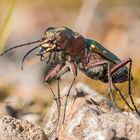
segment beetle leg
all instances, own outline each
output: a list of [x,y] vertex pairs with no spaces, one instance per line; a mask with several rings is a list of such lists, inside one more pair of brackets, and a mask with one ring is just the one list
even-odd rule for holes
[[69,67],[74,76],[72,83],[71,83],[68,91],[66,95],[66,99],[64,107],[64,111],[63,120],[63,125],[65,121],[66,112],[66,109],[68,101],[68,98],[70,94],[71,89],[76,79],[77,75],[77,69],[76,65],[72,62],[69,62],[70,66],[69,64]]
[[[48,83],[46,83],[53,95],[53,99],[55,100],[57,107],[58,114],[56,124],[56,126],[49,136],[49,137],[52,136],[53,133],[56,132],[57,132],[57,128],[59,125],[60,116],[61,108],[61,100],[60,103],[57,96],[56,98],[56,96],[53,89],[52,88]],[[58,82],[58,91],[60,89],[59,86],[59,79]],[[59,131],[58,134],[59,136]]]
[[84,56],[84,57],[82,61],[82,65],[83,67],[87,65],[89,61],[90,55],[91,57],[91,52],[88,52],[88,49],[85,47],[84,53],[85,51]]
[[[58,89],[57,87],[58,91],[57,90],[58,97],[57,98],[58,110],[59,108],[58,112],[58,116],[57,125],[55,126],[59,126],[60,115],[61,111],[61,105],[60,92],[60,87],[59,80],[61,77],[62,76],[67,72],[69,71],[69,68],[65,66],[58,72],[57,77]],[[59,136],[59,131],[58,134]]]
[[[131,90],[131,82],[132,78],[131,74],[132,60],[131,58],[128,58],[122,61],[117,65],[113,68],[111,70],[111,74],[112,74],[116,71],[124,66],[129,63],[128,79],[128,94],[130,98],[132,104],[137,114],[140,116],[140,113],[137,108],[132,97]],[[130,104],[129,106],[125,98],[122,98],[124,102],[128,105],[129,108],[133,111],[132,107],[130,107]],[[115,85],[114,87],[119,93],[121,97],[122,97],[121,93]]]
[[55,76],[56,76],[58,83],[58,88],[56,89],[58,89],[57,93],[57,97],[55,96],[54,95],[55,95],[51,87],[50,88],[50,84],[49,87],[51,90],[53,94],[53,95],[55,98],[54,99],[56,102],[58,110],[58,114],[57,125],[56,126],[60,125],[59,124],[60,117],[61,107],[60,92],[60,88],[59,79],[67,72],[71,70],[66,66],[64,66],[60,64],[59,64],[51,71],[50,72],[46,77],[46,81],[48,81]]
[[112,86],[113,84],[110,70],[110,63],[106,61],[98,61],[100,62],[92,63],[87,64],[86,68],[92,68],[106,64],[107,66],[107,70],[108,74],[107,72],[108,77],[109,87],[109,93],[114,109],[115,107],[118,111],[119,109],[116,104],[112,91]]
[[[58,126],[59,128],[59,123],[61,110],[61,105],[60,92],[60,87],[59,78],[57,81],[57,93],[58,97],[57,97],[58,111],[58,115],[57,119],[58,117],[56,127]],[[59,131],[58,134],[59,135]],[[59,137],[60,136],[58,136],[58,137]]]
[[57,74],[63,67],[63,65],[61,64],[57,64],[47,75],[45,79],[46,83],[47,82],[57,75]]
[[[52,78],[56,76],[57,78],[58,73],[59,73],[63,70],[64,66],[61,64],[57,64],[54,69],[51,70],[47,75],[45,81],[47,82],[52,79]],[[59,80],[62,75],[60,76],[58,76],[60,77],[56,79]],[[61,98],[59,97],[60,98],[56,100],[58,100]],[[60,101],[56,101],[59,102],[60,104]],[[60,94],[60,92],[57,93]],[[58,96],[60,96],[59,94]],[[59,82],[59,81],[58,80],[58,82]],[[59,86],[58,87],[59,89]],[[58,97],[57,96],[57,98],[58,98]],[[60,105],[59,104],[59,106],[60,106]]]
[[88,60],[87,62],[87,57],[89,53],[88,54],[88,50],[86,46],[85,49],[85,51],[83,52],[85,52],[83,60],[84,65],[85,64],[87,64]]
[[[58,89],[57,98],[53,90],[49,84],[47,84],[51,91],[53,95],[53,97],[56,103],[58,112],[57,123],[56,128],[56,130],[59,123],[60,115],[61,107],[60,92],[59,79],[58,80]],[[46,79],[45,78],[46,83],[50,80],[57,75],[57,73],[61,71],[61,70],[64,66],[62,64],[58,64],[54,67],[56,68],[54,68],[47,74]]]
[[61,70],[62,71],[59,71],[56,78],[57,78],[58,81],[63,75],[69,71],[70,71],[69,67],[64,66]]
[[126,99],[123,95],[118,87],[114,84],[113,85],[113,86],[115,89],[120,95],[122,99],[131,110],[131,111],[135,111],[133,109],[129,104]]

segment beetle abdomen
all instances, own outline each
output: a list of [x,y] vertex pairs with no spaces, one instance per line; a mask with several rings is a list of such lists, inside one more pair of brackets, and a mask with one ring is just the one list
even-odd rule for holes
[[[91,78],[95,80],[99,80],[103,82],[107,83],[108,81],[107,69],[106,66],[97,66],[99,67],[90,68],[86,69],[82,67],[79,67],[80,72],[81,71],[86,75]],[[112,79],[112,82],[115,83],[120,83],[124,82],[128,80],[128,74],[127,70],[123,69],[119,69],[119,70],[115,72],[111,75]]]
[[99,66],[92,68],[87,68],[87,69],[83,67],[78,67],[80,71],[81,71],[86,75],[91,78],[95,80],[99,80],[103,82],[108,82],[108,78],[106,77],[107,71],[105,64],[104,66]]
[[122,67],[124,68],[121,68],[112,74],[112,81],[115,83],[120,83],[124,82],[128,80],[128,71],[127,67]]

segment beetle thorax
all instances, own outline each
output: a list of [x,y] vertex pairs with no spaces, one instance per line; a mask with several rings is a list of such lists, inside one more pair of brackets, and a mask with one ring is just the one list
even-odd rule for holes
[[67,46],[66,47],[66,53],[74,59],[76,57],[78,57],[82,59],[84,57],[84,53],[85,39],[84,37],[77,33],[75,33],[74,37],[71,37]]

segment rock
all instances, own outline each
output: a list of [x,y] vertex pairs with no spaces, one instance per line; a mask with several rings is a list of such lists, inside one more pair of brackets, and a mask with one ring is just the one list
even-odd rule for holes
[[111,106],[109,101],[104,97],[100,95],[96,92],[92,90],[85,85],[81,84],[77,84],[79,85],[75,85],[76,89],[72,89],[70,99],[69,97],[67,108],[65,120],[64,124],[62,124],[63,117],[64,117],[63,113],[65,101],[65,97],[62,98],[61,101],[62,102],[60,119],[59,124],[57,127],[57,131],[56,133],[57,113],[57,107],[55,103],[53,104],[49,114],[48,120],[45,127],[44,126],[44,130],[46,134],[50,139],[51,140],[55,140],[56,138],[60,140],[120,140],[124,139],[129,140],[140,140],[140,119],[133,114],[134,113],[122,112],[116,112],[114,108]]
[[19,116],[18,115],[18,111],[16,109],[9,105],[5,103],[0,103],[0,116],[3,115],[9,115],[15,117]]
[[26,120],[30,122],[37,123],[41,120],[41,115],[33,113],[29,113],[29,114],[24,115],[19,118],[22,120]]
[[19,114],[19,109],[21,106],[22,102],[19,97],[13,96],[8,96],[5,100],[0,102],[0,116],[3,115],[9,115],[13,117],[17,118]]
[[9,96],[4,100],[8,105],[17,110],[22,106],[23,106],[23,102],[21,98],[17,96],[11,96],[13,95]]
[[14,118],[10,116],[1,116],[0,119],[0,140],[47,140],[47,138],[43,131],[40,127],[33,123],[29,123],[28,121],[22,121]]

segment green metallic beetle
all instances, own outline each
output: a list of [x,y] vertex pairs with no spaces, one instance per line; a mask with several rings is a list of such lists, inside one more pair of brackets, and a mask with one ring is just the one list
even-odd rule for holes
[[[45,33],[44,37],[40,40],[16,46],[5,51],[2,55],[7,52],[13,49],[27,45],[29,45],[35,43],[39,43],[39,45],[29,51],[24,57],[22,61],[22,66],[26,57],[34,50],[38,48],[39,48],[39,53],[36,55],[40,56],[41,60],[46,60],[45,56],[43,55],[48,54],[50,55],[47,59],[47,63],[49,62],[53,55],[58,58],[57,59],[57,63],[55,58],[55,63],[52,68],[50,68],[46,76],[46,82],[47,82],[56,76],[58,80],[64,73],[70,71],[74,74],[74,78],[71,85],[67,95],[66,104],[67,104],[68,97],[70,93],[71,88],[77,76],[77,71],[78,69],[88,76],[93,79],[103,81],[101,82],[109,83],[109,92],[114,105],[116,107],[112,93],[112,88],[113,88],[119,93],[123,100],[133,112],[135,108],[136,113],[140,115],[140,114],[137,108],[134,103],[131,92],[131,84],[132,76],[131,71],[132,59],[128,58],[122,61],[115,55],[111,52],[105,48],[99,43],[93,40],[84,38],[83,36],[78,33],[73,31],[70,29],[66,27],[49,27],[45,32]],[[115,84],[116,83],[121,83],[126,81],[128,81],[128,94],[132,103],[133,107],[132,108],[121,92]],[[125,67],[129,63],[129,67]]]

